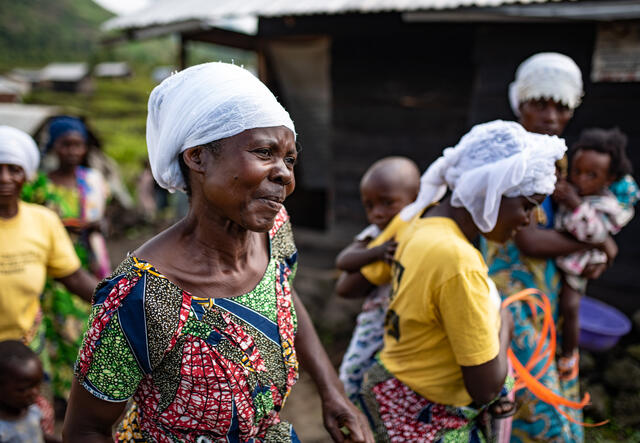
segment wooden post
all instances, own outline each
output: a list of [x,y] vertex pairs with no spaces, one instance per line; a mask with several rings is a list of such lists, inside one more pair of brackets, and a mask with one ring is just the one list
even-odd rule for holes
[[178,59],[179,70],[184,70],[187,66],[187,56],[186,45],[188,40],[185,38],[184,34],[181,33],[179,39],[180,37],[179,50],[179,61]]

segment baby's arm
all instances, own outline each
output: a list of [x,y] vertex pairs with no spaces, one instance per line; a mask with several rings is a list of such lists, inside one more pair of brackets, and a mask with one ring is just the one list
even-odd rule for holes
[[340,253],[336,259],[336,267],[342,271],[351,272],[359,271],[362,267],[377,261],[383,260],[389,263],[393,258],[397,244],[395,241],[391,240],[372,248],[367,248],[367,242],[363,241],[356,241],[351,244]]

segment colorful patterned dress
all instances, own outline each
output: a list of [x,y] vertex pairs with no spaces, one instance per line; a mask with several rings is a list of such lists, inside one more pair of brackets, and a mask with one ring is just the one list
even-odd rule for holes
[[[513,240],[503,245],[489,242],[481,238],[481,249],[489,268],[489,274],[496,284],[503,298],[526,288],[537,288],[547,295],[551,305],[554,321],[558,321],[558,298],[561,280],[553,259],[535,259],[521,255]],[[572,423],[559,413],[551,406],[537,399],[526,388],[516,392],[517,413],[513,416],[511,441],[516,443],[537,441],[560,442],[578,442],[583,440],[583,431],[580,426]],[[542,328],[542,316],[539,310],[537,319],[533,319],[529,306],[525,303],[515,303],[509,306],[514,322],[514,332],[511,347],[520,362],[528,362],[537,344],[537,335]],[[555,360],[540,381],[548,388],[561,395],[574,401],[579,401],[579,388],[578,379],[560,381]],[[542,228],[553,228],[553,211],[549,196],[536,215]],[[582,421],[582,411],[568,410],[567,411],[576,421]],[[536,374],[546,362],[542,361],[531,372]]]
[[[560,274],[553,259],[534,259],[521,254],[513,241],[509,242],[504,246],[485,241],[482,237],[481,242],[482,251],[489,268],[489,273],[504,298],[525,288],[537,288],[548,296],[551,304],[554,321],[558,322],[558,295],[561,284]],[[517,414],[513,417],[512,432],[512,443],[540,441],[561,442],[583,442],[583,430],[581,426],[572,423],[560,414],[551,406],[539,400],[526,390],[521,390],[516,392]],[[512,346],[515,354],[522,363],[528,361],[536,346],[536,334],[542,329],[542,316],[538,315],[537,321],[533,321],[529,307],[522,303],[515,303],[510,306],[515,325]],[[559,394],[574,401],[580,400],[578,377],[571,380],[560,381],[555,360],[540,381],[547,387]],[[611,185],[610,189],[624,208],[632,208],[640,195],[637,183],[628,175]],[[554,213],[551,198],[547,197],[543,203],[542,210],[537,213],[540,228],[553,229]],[[582,421],[582,411],[566,410],[576,421]],[[540,362],[532,372],[537,372],[545,362]]]
[[297,322],[292,300],[291,284],[296,268],[297,254],[287,214],[283,209],[270,232],[271,257],[263,278],[251,292],[237,297],[208,299],[193,296],[164,277],[150,264],[131,256],[125,259],[109,278],[103,281],[97,289],[88,330],[76,364],[76,374],[81,384],[96,397],[112,402],[123,402],[133,397],[133,402],[119,427],[116,441],[178,442],[294,442],[298,440],[291,425],[280,420],[279,413],[297,377],[298,364],[293,344]]
[[[48,279],[43,292],[42,304],[46,351],[51,364],[50,373],[54,395],[61,398],[67,398],[73,377],[73,367],[82,339],[90,309],[89,304],[70,292],[61,284],[52,279]],[[54,184],[45,174],[40,174],[34,182],[24,185],[22,198],[26,201],[44,205],[55,211],[61,218],[65,226],[76,226],[78,221],[98,221],[102,218],[107,198],[106,185],[99,172],[89,168],[78,167],[76,171],[77,181],[77,188],[72,189]],[[84,268],[91,271],[99,278],[104,278],[109,272],[108,257],[105,256],[104,238],[98,232],[80,234],[69,232],[76,252]]]

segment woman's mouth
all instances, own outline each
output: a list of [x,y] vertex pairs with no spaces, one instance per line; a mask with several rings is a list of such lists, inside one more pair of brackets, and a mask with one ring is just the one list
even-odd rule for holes
[[270,207],[276,211],[280,211],[282,207],[283,199],[277,196],[267,196],[259,198],[260,202],[261,200],[265,205]]

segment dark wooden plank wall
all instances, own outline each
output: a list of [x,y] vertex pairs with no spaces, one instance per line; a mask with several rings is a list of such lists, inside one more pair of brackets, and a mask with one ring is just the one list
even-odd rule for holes
[[[582,129],[592,127],[610,128],[616,125],[629,136],[628,152],[636,170],[640,173],[640,127],[635,109],[640,100],[640,83],[592,83],[590,78],[592,58],[597,26],[594,22],[565,24],[486,24],[477,26],[474,53],[476,67],[474,83],[473,100],[470,112],[470,125],[496,118],[513,119],[507,96],[507,89],[520,62],[530,55],[543,51],[556,51],[571,56],[581,68],[585,85],[585,94],[582,105],[578,108],[565,132],[565,136],[569,145],[575,141]],[[631,313],[640,307],[640,216],[632,221],[616,238],[621,251],[614,266],[589,286],[588,293],[602,299]]]
[[[358,186],[361,174],[376,160],[389,155],[404,155],[414,159],[422,170],[437,157],[443,148],[454,143],[466,129],[473,79],[471,44],[473,28],[465,25],[404,23],[399,14],[368,14],[363,15],[318,16],[283,19],[260,19],[260,34],[268,37],[294,35],[329,35],[332,40],[332,137],[333,171],[332,206],[334,226],[363,226],[366,222],[360,202]],[[301,143],[304,147],[304,134],[300,134]]]
[[[332,144],[334,185],[329,191],[333,196],[334,225],[347,226],[364,225],[365,221],[359,200],[358,183],[363,172],[373,161],[388,155],[405,155],[415,160],[423,171],[439,154],[442,149],[455,143],[473,124],[498,118],[513,119],[507,97],[507,89],[519,63],[532,54],[542,51],[558,51],[570,56],[579,64],[584,76],[586,94],[565,134],[569,144],[575,140],[581,129],[596,126],[607,127],[618,126],[629,135],[629,153],[636,168],[640,169],[640,127],[637,123],[635,108],[640,101],[640,83],[613,84],[591,83],[590,72],[597,25],[593,23],[537,24],[462,24],[404,23],[398,14],[321,16],[260,20],[260,34],[266,36],[323,34],[332,36],[333,125]],[[640,307],[640,222],[636,219],[616,237],[621,251],[614,267],[590,287],[590,293],[630,312]]]

